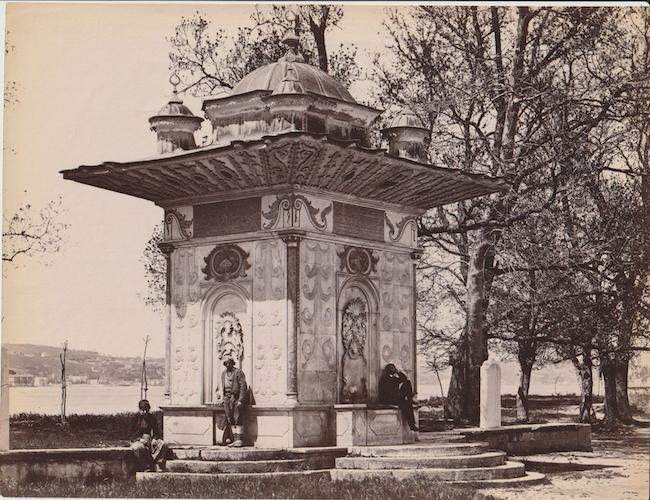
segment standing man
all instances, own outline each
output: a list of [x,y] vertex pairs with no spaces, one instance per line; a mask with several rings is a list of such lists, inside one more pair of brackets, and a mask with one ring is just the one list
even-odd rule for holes
[[379,381],[379,401],[385,404],[398,405],[410,429],[415,432],[419,431],[415,421],[413,407],[413,392],[412,385],[404,373],[398,370],[394,364],[390,363],[384,369]]
[[134,420],[133,429],[136,436],[136,441],[132,443],[130,447],[137,459],[139,470],[152,471],[156,472],[157,468],[164,471],[165,469],[168,452],[168,448],[165,442],[161,438],[161,436],[155,415],[150,413],[150,405],[148,400],[141,400],[138,405],[139,411]]
[[235,361],[230,357],[226,357],[223,363],[226,368],[222,373],[222,391],[224,408],[227,421],[232,429],[234,442],[228,445],[234,447],[242,447],[243,429],[243,414],[247,400],[247,396],[248,392],[244,373],[241,369],[235,368]]

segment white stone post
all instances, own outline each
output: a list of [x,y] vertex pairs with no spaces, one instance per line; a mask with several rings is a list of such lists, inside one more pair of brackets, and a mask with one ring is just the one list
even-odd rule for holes
[[480,370],[480,428],[493,428],[501,426],[501,370],[499,364],[494,359],[490,358],[483,363]]
[[0,450],[9,450],[10,445],[9,430],[9,377],[8,358],[6,349],[2,348],[2,354],[0,360],[1,367],[0,396]]

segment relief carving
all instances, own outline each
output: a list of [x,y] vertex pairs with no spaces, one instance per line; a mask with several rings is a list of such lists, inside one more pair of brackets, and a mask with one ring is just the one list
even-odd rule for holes
[[330,244],[305,240],[302,247],[301,256],[302,279],[301,302],[301,326],[303,333],[334,333],[334,268],[332,248]]
[[314,351],[313,340],[309,338],[303,340],[301,347],[302,360],[303,360],[301,364],[303,369],[307,366],[307,364],[311,357]]
[[256,371],[263,371],[263,376],[259,377],[255,385],[255,394],[265,396],[273,396],[281,394],[282,380],[282,355],[283,351],[280,345],[265,343],[256,345],[256,352],[255,367]]
[[230,356],[235,362],[237,367],[241,367],[244,355],[243,333],[243,329],[239,319],[236,315],[231,312],[223,312],[215,319],[213,324],[214,348],[216,356],[220,364],[223,359]]
[[284,245],[278,240],[261,240],[256,243],[255,252],[254,283],[254,331],[255,355],[254,392],[259,403],[269,402],[280,396],[284,397],[283,367],[284,346],[281,341],[286,311],[279,306],[285,296],[285,287],[286,283]]
[[223,282],[238,278],[246,277],[246,272],[251,266],[248,261],[249,253],[244,251],[239,245],[228,244],[217,245],[204,260],[206,265],[202,270],[205,275],[206,280],[213,280]]
[[344,306],[342,316],[342,326],[341,335],[343,350],[342,361],[341,403],[366,403],[368,398],[366,345],[368,334],[368,304],[359,297],[355,297]]
[[410,256],[391,252],[382,252],[382,258],[379,267],[379,274],[382,281],[394,282],[402,285],[411,286],[411,277],[412,261]]
[[323,368],[330,370],[335,370],[336,368],[335,350],[334,341],[333,337],[328,336],[321,344],[321,350],[324,362]]
[[297,149],[294,153],[294,166],[293,175],[294,183],[298,184],[307,185],[309,182],[311,174],[318,159],[319,150],[316,148],[303,143],[297,143]]
[[340,269],[352,274],[369,275],[377,271],[376,266],[379,258],[375,256],[372,250],[368,249],[350,246],[345,245],[343,251],[337,253],[340,259]]
[[404,331],[410,331],[410,323],[411,289],[409,287],[388,283],[383,283],[383,291],[381,295],[382,302],[381,315],[381,326],[383,330]]
[[409,240],[409,245],[414,245],[417,241],[417,218],[413,216],[406,216],[394,225],[386,213],[385,214],[385,221],[389,229],[388,235],[391,242],[399,242],[407,228],[411,229],[411,234]]
[[281,246],[279,240],[264,240],[257,242],[256,248],[255,271],[255,293],[257,298],[280,300],[284,297],[284,288],[285,280]]
[[201,383],[198,381],[199,357],[199,353],[197,348],[191,341],[191,336],[189,330],[185,330],[177,333],[172,362],[172,397],[174,403],[188,403],[198,395],[197,385]]
[[173,277],[172,301],[176,314],[176,328],[183,328],[188,303],[193,303],[199,300],[198,274],[195,262],[195,253],[194,248],[182,248],[176,250],[173,254]]
[[164,232],[166,240],[179,239],[189,240],[192,236],[192,220],[187,220],[184,214],[175,209],[169,209],[165,211],[164,225],[165,224]]
[[321,210],[313,206],[310,200],[303,195],[291,193],[286,195],[278,195],[268,210],[262,213],[263,217],[270,222],[263,223],[263,229],[270,229],[278,227],[287,228],[300,227],[300,218],[303,207],[312,226],[319,231],[324,231],[327,227],[327,217],[332,210],[331,204]]

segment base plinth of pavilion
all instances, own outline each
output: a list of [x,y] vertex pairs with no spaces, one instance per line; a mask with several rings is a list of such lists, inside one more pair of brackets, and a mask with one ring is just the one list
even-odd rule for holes
[[[418,433],[411,431],[398,406],[359,404],[343,404],[333,406],[336,413],[336,446],[365,446],[415,443]],[[418,422],[418,410],[414,407],[415,421]]]
[[[244,417],[244,445],[262,448],[286,448],[324,446],[333,446],[336,442],[336,417],[331,405],[306,405],[290,406],[278,405],[270,406],[254,405],[247,408]],[[171,444],[211,446],[221,444],[227,427],[223,407],[214,405],[177,406],[172,405],[161,407],[164,414],[163,422],[165,441]]]

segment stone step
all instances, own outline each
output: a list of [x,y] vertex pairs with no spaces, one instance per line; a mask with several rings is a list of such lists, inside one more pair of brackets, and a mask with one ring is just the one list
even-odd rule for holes
[[320,467],[312,467],[310,461],[303,459],[285,459],[283,460],[266,460],[244,461],[217,461],[195,460],[172,460],[167,462],[167,472],[173,472],[215,473],[250,473],[281,472],[305,470]]
[[526,472],[524,476],[504,479],[481,480],[463,481],[452,481],[448,483],[461,486],[467,486],[473,489],[478,488],[503,488],[525,486],[538,484],[543,482],[547,479],[544,474],[536,472]]
[[272,478],[277,477],[289,480],[308,476],[317,478],[330,479],[330,470],[304,470],[300,471],[280,472],[246,473],[205,473],[183,472],[136,472],[136,481],[157,481],[161,479],[170,479],[174,480],[178,479],[187,480],[191,482],[207,482],[207,483],[225,478],[232,478],[236,480],[246,480],[256,478]]
[[384,446],[353,446],[348,449],[348,455],[353,456],[376,457],[400,457],[443,456],[466,455],[474,455],[488,451],[488,443],[477,442],[475,443],[419,443],[402,445]]
[[349,479],[359,479],[375,477],[391,477],[400,480],[421,477],[431,480],[442,481],[478,481],[517,478],[525,475],[524,465],[516,462],[506,462],[505,464],[491,467],[461,468],[454,469],[438,468],[408,469],[335,469],[331,470],[331,477],[336,480]]
[[447,443],[458,442],[467,442],[467,441],[464,435],[459,433],[445,432],[424,432],[420,431],[418,434],[418,442],[426,443],[433,442],[438,443],[438,442],[442,443],[449,442]]
[[400,457],[345,457],[336,459],[336,468],[341,469],[415,469],[438,468],[447,468],[451,469],[460,468],[467,468],[486,467],[502,465],[506,463],[506,453],[498,450],[489,452],[471,455],[445,456],[438,456],[432,457],[428,456]]
[[280,460],[290,456],[286,450],[280,449],[255,448],[251,447],[239,448],[217,447],[207,447],[203,448],[173,448],[174,457],[181,460],[197,460],[220,461],[243,461],[266,460]]

